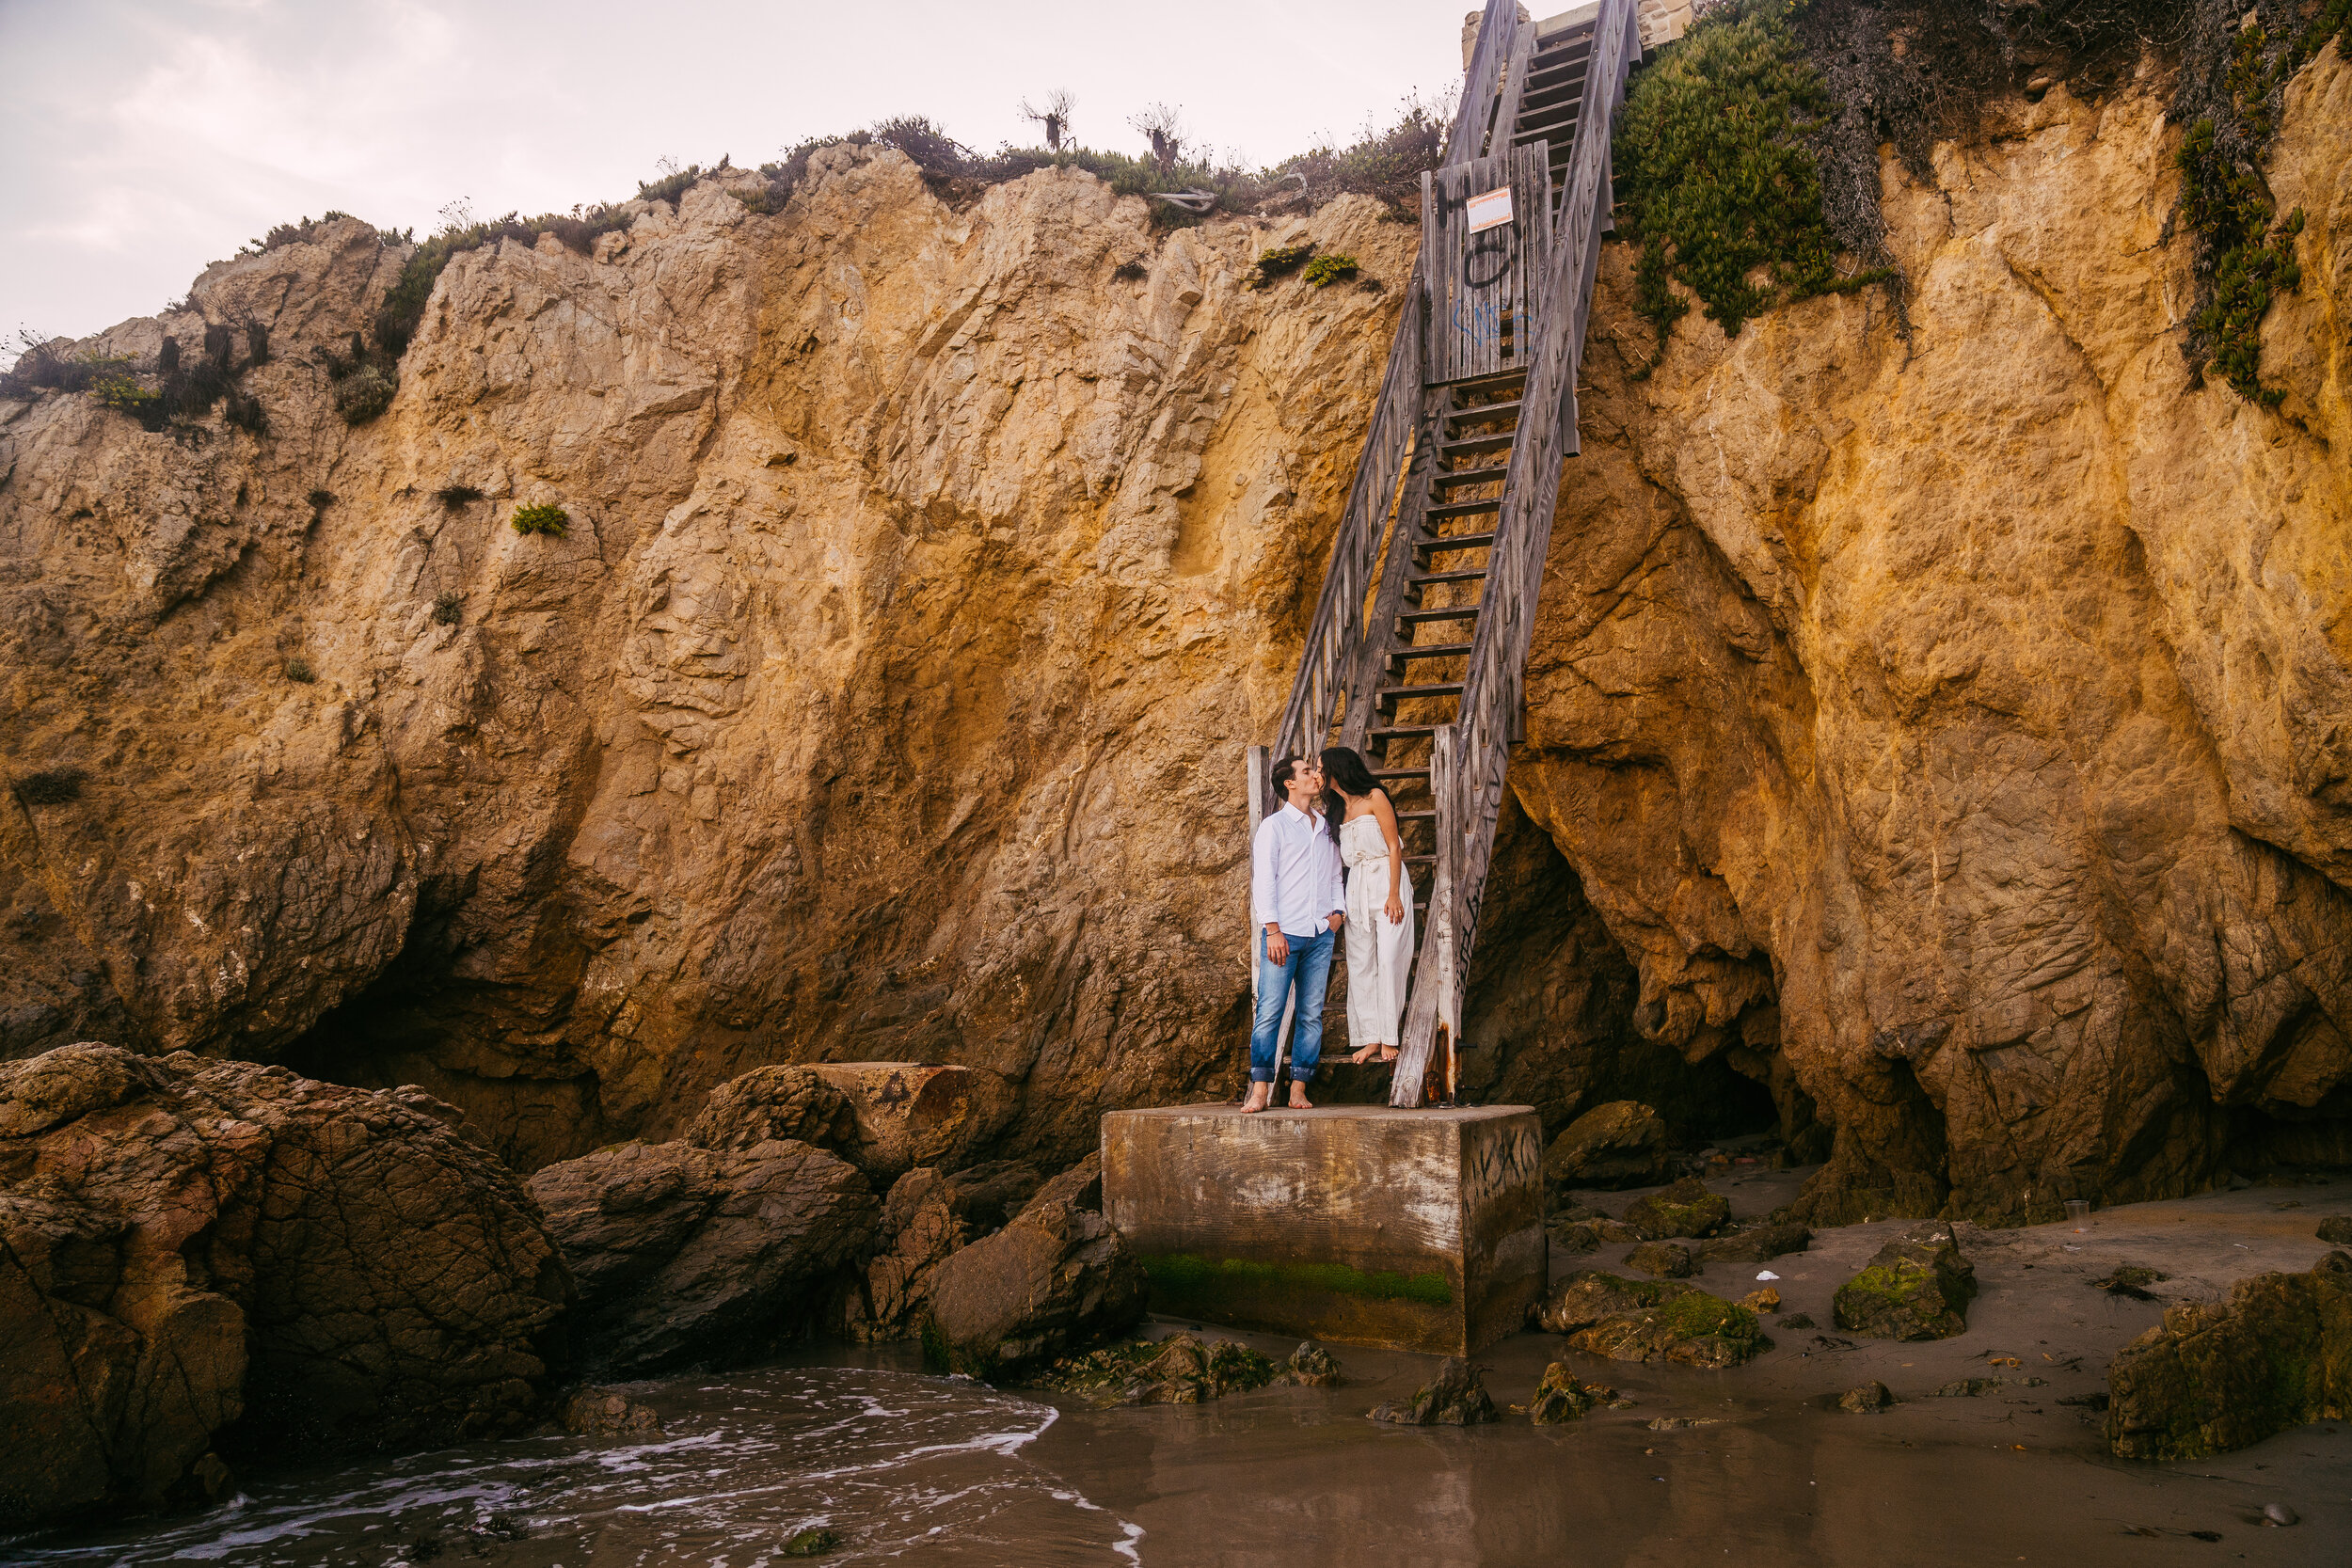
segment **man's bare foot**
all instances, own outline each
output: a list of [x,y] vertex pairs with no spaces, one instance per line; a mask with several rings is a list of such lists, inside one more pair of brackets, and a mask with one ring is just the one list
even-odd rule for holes
[[1290,1095],[1289,1108],[1295,1110],[1306,1110],[1314,1108],[1301,1089],[1294,1083]]
[[1254,1114],[1267,1109],[1270,1101],[1272,1086],[1270,1083],[1253,1083],[1247,1098],[1241,1106],[1242,1114]]

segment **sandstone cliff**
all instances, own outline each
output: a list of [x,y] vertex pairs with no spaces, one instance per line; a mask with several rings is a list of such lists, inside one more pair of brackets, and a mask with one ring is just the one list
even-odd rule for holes
[[[153,434],[78,395],[0,405],[0,612],[9,774],[79,768],[79,788],[19,793],[0,809],[0,885],[18,960],[0,980],[0,1048],[20,1054],[82,1036],[263,1058],[359,1084],[422,1083],[526,1167],[685,1125],[712,1084],[763,1061],[893,1059],[968,1063],[997,1154],[1074,1158],[1103,1108],[1212,1091],[1236,1077],[1244,991],[1239,754],[1278,709],[1394,321],[1394,290],[1243,285],[1268,229],[1232,220],[1155,234],[1146,206],[1077,171],[1044,171],[951,204],[896,152],[825,150],[783,212],[762,215],[711,178],[579,256],[550,238],[460,255],[442,276],[387,414],[345,428],[320,361],[369,321],[403,257],[356,222],[208,271],[183,311],[107,333],[121,353],[248,319],[267,327],[270,359],[243,372],[270,428]],[[2101,103],[2053,92],[1940,155],[1934,189],[1885,172],[1889,241],[1916,286],[1908,345],[1868,293],[1790,307],[1729,341],[1687,324],[1648,380],[1626,256],[1607,254],[1586,374],[1585,449],[1564,487],[1523,749],[1473,993],[1470,1082],[1550,1118],[1629,1095],[1703,1120],[1775,1105],[1786,1132],[1836,1148],[1816,1205],[2020,1212],[2076,1190],[2118,1198],[2201,1185],[2233,1159],[2351,1160],[2343,748],[2347,303],[2352,73],[2332,50],[2292,83],[2271,183],[2306,211],[2304,291],[2272,311],[2266,361],[2290,395],[2277,415],[2188,382],[2176,344],[2187,296],[2156,63]],[[1415,234],[1346,198],[1303,220],[1304,234],[1401,284]],[[569,512],[564,538],[516,534],[507,516],[535,502]]]

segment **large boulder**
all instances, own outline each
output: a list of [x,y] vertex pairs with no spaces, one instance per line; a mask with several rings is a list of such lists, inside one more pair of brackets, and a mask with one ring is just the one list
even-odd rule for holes
[[1101,1213],[1062,1202],[1030,1206],[1001,1230],[953,1253],[934,1270],[922,1333],[927,1360],[939,1369],[991,1378],[1012,1376],[1044,1360],[1096,1343],[1133,1325],[1143,1316],[1148,1287],[1142,1267]]
[[856,1167],[804,1142],[786,1138],[726,1153],[683,1142],[622,1145],[543,1168],[530,1181],[580,1285],[580,1306],[573,1335],[588,1366],[606,1374],[640,1374],[685,1364],[739,1360],[760,1354],[806,1324],[824,1305],[835,1272],[869,1247],[881,1207]]
[[1652,1108],[1635,1101],[1622,1101],[1603,1104],[1584,1113],[1555,1137],[1544,1155],[1543,1173],[1548,1189],[1584,1187],[1620,1189],[1658,1185],[1672,1176],[1673,1146],[1664,1121]]
[[683,1140],[697,1147],[722,1152],[739,1152],[770,1141],[799,1141],[834,1151],[854,1151],[859,1146],[857,1115],[849,1096],[807,1066],[776,1065],[756,1069],[720,1085],[711,1093]]
[[885,1197],[874,1251],[842,1294],[834,1326],[847,1338],[868,1342],[916,1338],[929,1307],[931,1279],[939,1263],[977,1237],[994,1233],[1018,1212],[1041,1204],[1062,1203],[1100,1212],[1100,1157],[1098,1153],[1048,1182],[1024,1162],[990,1162],[950,1173],[921,1166],[898,1179]]
[[1659,1192],[1646,1195],[1629,1205],[1622,1221],[1641,1241],[1709,1237],[1727,1225],[1730,1217],[1729,1200],[1709,1191],[1699,1178],[1686,1177]]
[[230,1486],[227,1458],[419,1446],[518,1431],[536,1417],[550,1384],[551,1328],[571,1293],[570,1279],[527,1191],[496,1159],[458,1131],[458,1113],[413,1089],[375,1093],[302,1079],[280,1068],[174,1054],[157,1059],[87,1042],[0,1066],[0,1521],[19,1527],[91,1512],[207,1500]]
[[1537,1305],[1532,1313],[1537,1327],[1566,1336],[1569,1346],[1617,1360],[1643,1362],[1661,1359],[1710,1369],[1741,1364],[1771,1345],[1751,1311],[1695,1288],[1671,1280],[1637,1281],[1597,1271],[1584,1271],[1561,1281]]
[[1950,1224],[1931,1220],[1911,1227],[1881,1248],[1869,1264],[1837,1290],[1834,1302],[1836,1323],[1844,1331],[1897,1340],[1925,1340],[1952,1337],[1966,1331],[1965,1306],[1978,1291],[1972,1265],[1962,1256]]
[[2116,1456],[2139,1459],[2194,1458],[2245,1447],[2277,1433],[2312,1420],[2352,1418],[2352,1256],[2336,1251],[2307,1274],[2270,1273],[2239,1280],[2223,1305],[2184,1304],[2168,1308],[2162,1322],[2124,1348],[2108,1369],[2107,1442]]

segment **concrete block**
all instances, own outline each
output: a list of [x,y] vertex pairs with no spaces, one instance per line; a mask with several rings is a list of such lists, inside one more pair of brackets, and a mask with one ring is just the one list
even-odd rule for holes
[[1546,1283],[1539,1119],[1531,1108],[1505,1106],[1411,1110],[1353,1104],[1245,1116],[1234,1106],[1216,1104],[1109,1113],[1103,1119],[1104,1212],[1144,1264],[1152,1281],[1152,1309],[1168,1315],[1354,1344],[1466,1355],[1517,1330]]

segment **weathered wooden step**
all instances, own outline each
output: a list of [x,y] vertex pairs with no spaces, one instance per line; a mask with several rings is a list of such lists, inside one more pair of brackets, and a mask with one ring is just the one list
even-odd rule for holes
[[1391,667],[1399,666],[1406,661],[1465,656],[1473,645],[1470,641],[1401,647],[1391,651],[1386,657]]
[[1457,430],[1465,425],[1506,419],[1517,420],[1523,405],[1519,401],[1499,403],[1449,411],[1444,417],[1450,430]]
[[1487,569],[1484,567],[1441,573],[1416,573],[1407,577],[1407,588],[1417,589],[1433,584],[1450,584],[1484,581],[1489,574]]
[[1442,443],[1438,450],[1441,459],[1449,461],[1456,457],[1477,455],[1509,449],[1515,438],[1515,433],[1505,432]]
[[1448,489],[1474,484],[1501,483],[1508,473],[1507,466],[1490,466],[1469,469],[1438,472],[1432,479],[1433,486]]
[[1426,738],[1435,735],[1438,726],[1426,724],[1412,725],[1376,726],[1367,731],[1367,740],[1384,745],[1391,740]]
[[1397,702],[1425,698],[1459,698],[1465,687],[1461,682],[1441,682],[1420,685],[1403,685],[1379,689],[1375,693],[1376,701],[1384,712],[1391,710]]
[[1434,555],[1473,549],[1491,549],[1497,537],[1492,531],[1425,539],[1415,546],[1415,557],[1418,563],[1426,564]]
[[1583,97],[1587,75],[1585,71],[1571,69],[1551,73],[1551,80],[1538,83],[1532,72],[1528,91],[1521,101],[1519,123],[1525,125],[1538,113],[1565,103],[1575,106]]
[[1494,497],[1466,501],[1443,503],[1424,509],[1424,517],[1432,524],[1443,521],[1499,512],[1502,498]]
[[1471,605],[1401,612],[1397,618],[1400,630],[1438,622],[1473,619],[1481,612],[1482,605]]
[[1523,368],[1481,373],[1450,381],[1424,383],[1426,390],[1448,390],[1458,396],[1487,391],[1500,391],[1505,388],[1523,386],[1526,372]]

